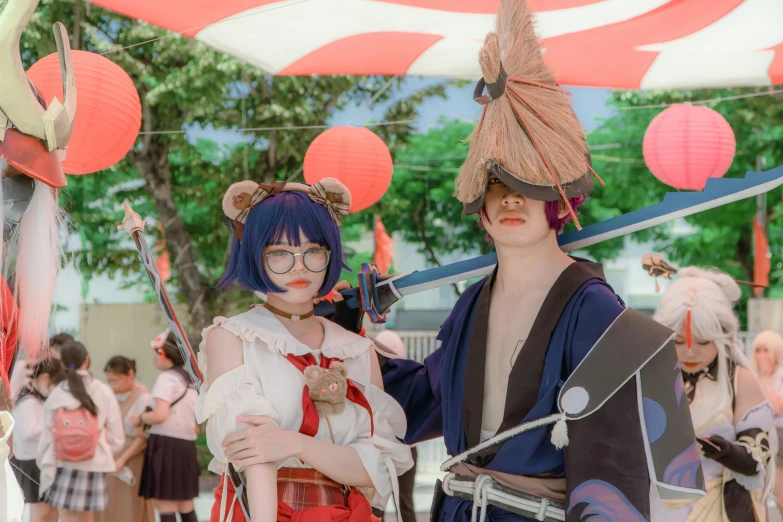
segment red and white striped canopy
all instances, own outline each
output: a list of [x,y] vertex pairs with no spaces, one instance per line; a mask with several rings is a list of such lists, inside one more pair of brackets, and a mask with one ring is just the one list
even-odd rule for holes
[[[267,71],[280,75],[383,74],[475,79],[480,76],[477,55],[485,34],[493,29],[496,0],[95,0],[95,4],[191,37]],[[760,86],[783,82],[783,0],[529,0],[537,13],[537,31],[545,46],[545,59],[562,85],[637,89]]]

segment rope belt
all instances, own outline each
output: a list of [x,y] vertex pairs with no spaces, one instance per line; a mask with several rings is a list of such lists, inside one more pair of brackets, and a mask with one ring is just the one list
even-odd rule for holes
[[532,517],[539,521],[550,522],[564,522],[566,513],[565,506],[557,502],[517,491],[499,484],[487,475],[480,475],[474,480],[467,480],[457,476],[453,473],[448,473],[444,479],[443,484],[443,490],[447,495],[473,501],[471,522],[484,522],[488,506],[490,505],[525,516]]

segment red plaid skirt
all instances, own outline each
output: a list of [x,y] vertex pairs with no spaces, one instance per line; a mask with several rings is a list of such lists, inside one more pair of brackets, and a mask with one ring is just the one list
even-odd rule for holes
[[[330,479],[314,469],[302,468],[280,468],[277,474],[278,508],[277,522],[320,522],[324,521],[339,522],[381,522],[378,518],[372,516],[369,503],[364,495],[354,489],[349,489]],[[224,474],[215,492],[215,502],[211,511],[210,522],[220,522],[220,507],[225,481],[227,492],[227,509],[231,504],[235,493],[232,483]],[[238,499],[231,508],[233,512],[232,522],[246,522]]]

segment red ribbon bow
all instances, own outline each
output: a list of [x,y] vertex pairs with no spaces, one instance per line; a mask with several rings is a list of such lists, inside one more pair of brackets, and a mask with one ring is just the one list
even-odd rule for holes
[[[299,432],[314,437],[318,431],[320,419],[313,401],[309,393],[308,387],[305,384],[302,397],[303,419]],[[311,353],[301,356],[296,356],[290,353],[285,357],[297,368],[303,372],[309,366],[317,365],[327,370],[333,361],[339,361],[339,359],[322,356],[319,365]],[[371,406],[358,386],[349,379],[346,397],[348,400],[364,408],[369,413],[371,424],[371,434],[374,434],[374,424]]]

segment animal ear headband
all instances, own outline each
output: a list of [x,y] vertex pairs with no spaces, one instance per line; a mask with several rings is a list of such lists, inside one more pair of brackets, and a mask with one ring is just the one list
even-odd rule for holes
[[223,198],[222,205],[225,215],[231,219],[234,226],[234,235],[241,241],[245,223],[252,209],[268,197],[277,195],[283,192],[301,192],[307,194],[311,200],[327,209],[335,224],[339,227],[343,217],[348,215],[351,202],[351,194],[345,185],[333,178],[325,178],[311,186],[299,183],[276,182],[272,184],[265,184],[247,180],[231,185]]

